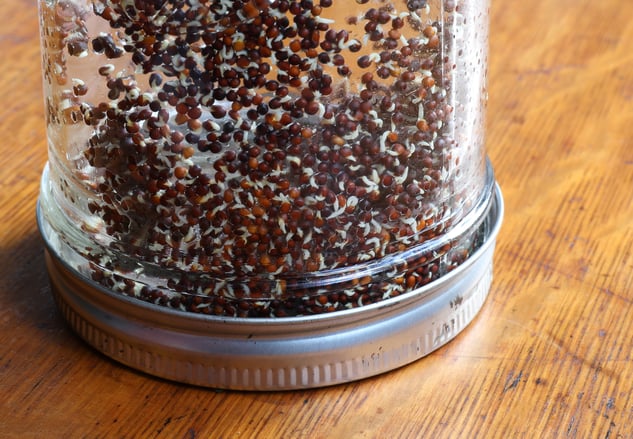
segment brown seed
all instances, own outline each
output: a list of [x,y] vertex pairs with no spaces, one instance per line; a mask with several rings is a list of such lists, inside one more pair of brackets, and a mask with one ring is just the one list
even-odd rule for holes
[[429,40],[426,46],[432,49],[435,49],[439,47],[440,43],[439,39],[437,35],[433,35],[433,36],[429,38]]
[[182,179],[186,177],[187,173],[187,169],[184,167],[177,167],[175,168],[174,169],[174,176],[179,179]]
[[425,76],[422,80],[422,84],[426,89],[431,88],[435,85],[435,81],[433,77],[429,76]]

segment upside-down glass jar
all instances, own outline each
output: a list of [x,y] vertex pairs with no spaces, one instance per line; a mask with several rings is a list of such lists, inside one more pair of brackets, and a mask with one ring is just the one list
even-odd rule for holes
[[488,29],[488,0],[39,0],[49,161],[43,173],[38,212],[39,226],[47,246],[47,262],[54,294],[62,313],[80,335],[99,350],[128,365],[162,377],[212,387],[271,390],[324,386],[371,376],[416,360],[452,339],[474,318],[489,291],[494,243],[504,209],[484,147]]

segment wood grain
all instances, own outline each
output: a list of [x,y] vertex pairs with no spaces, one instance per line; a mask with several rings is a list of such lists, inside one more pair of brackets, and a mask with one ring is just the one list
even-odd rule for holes
[[45,437],[64,438],[381,438],[389,437],[592,438],[631,437],[633,430],[633,213],[633,17],[633,2],[617,0],[571,0],[495,1],[492,6],[488,150],[505,196],[506,214],[495,257],[495,278],[489,298],[477,319],[451,343],[423,360],[379,377],[326,389],[277,393],[216,392],[153,379],[119,365],[94,352],[69,331],[54,308],[48,285],[34,215],[40,173],[46,159],[36,6],[33,0],[2,0],[6,18],[0,28],[0,131],[2,135],[0,166],[0,436],[11,438]]

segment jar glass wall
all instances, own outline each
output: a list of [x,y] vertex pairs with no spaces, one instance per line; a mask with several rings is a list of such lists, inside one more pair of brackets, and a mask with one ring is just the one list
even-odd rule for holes
[[485,155],[484,138],[489,3],[485,0],[272,0],[40,0],[49,163],[42,179],[40,224],[50,251],[81,277],[116,293],[187,312],[240,317],[288,317],[348,310],[414,292],[460,266],[483,242],[482,222],[493,197],[494,179]]

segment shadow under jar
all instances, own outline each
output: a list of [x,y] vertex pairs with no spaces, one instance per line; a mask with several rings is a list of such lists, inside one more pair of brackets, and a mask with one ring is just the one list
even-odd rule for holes
[[37,220],[47,245],[48,266],[57,302],[74,329],[96,348],[133,367],[176,380],[217,387],[252,389],[277,389],[321,386],[372,376],[422,357],[457,335],[481,307],[490,286],[493,247],[504,207],[484,147],[488,29],[487,0],[300,0],[39,0],[49,162],[43,173]]

